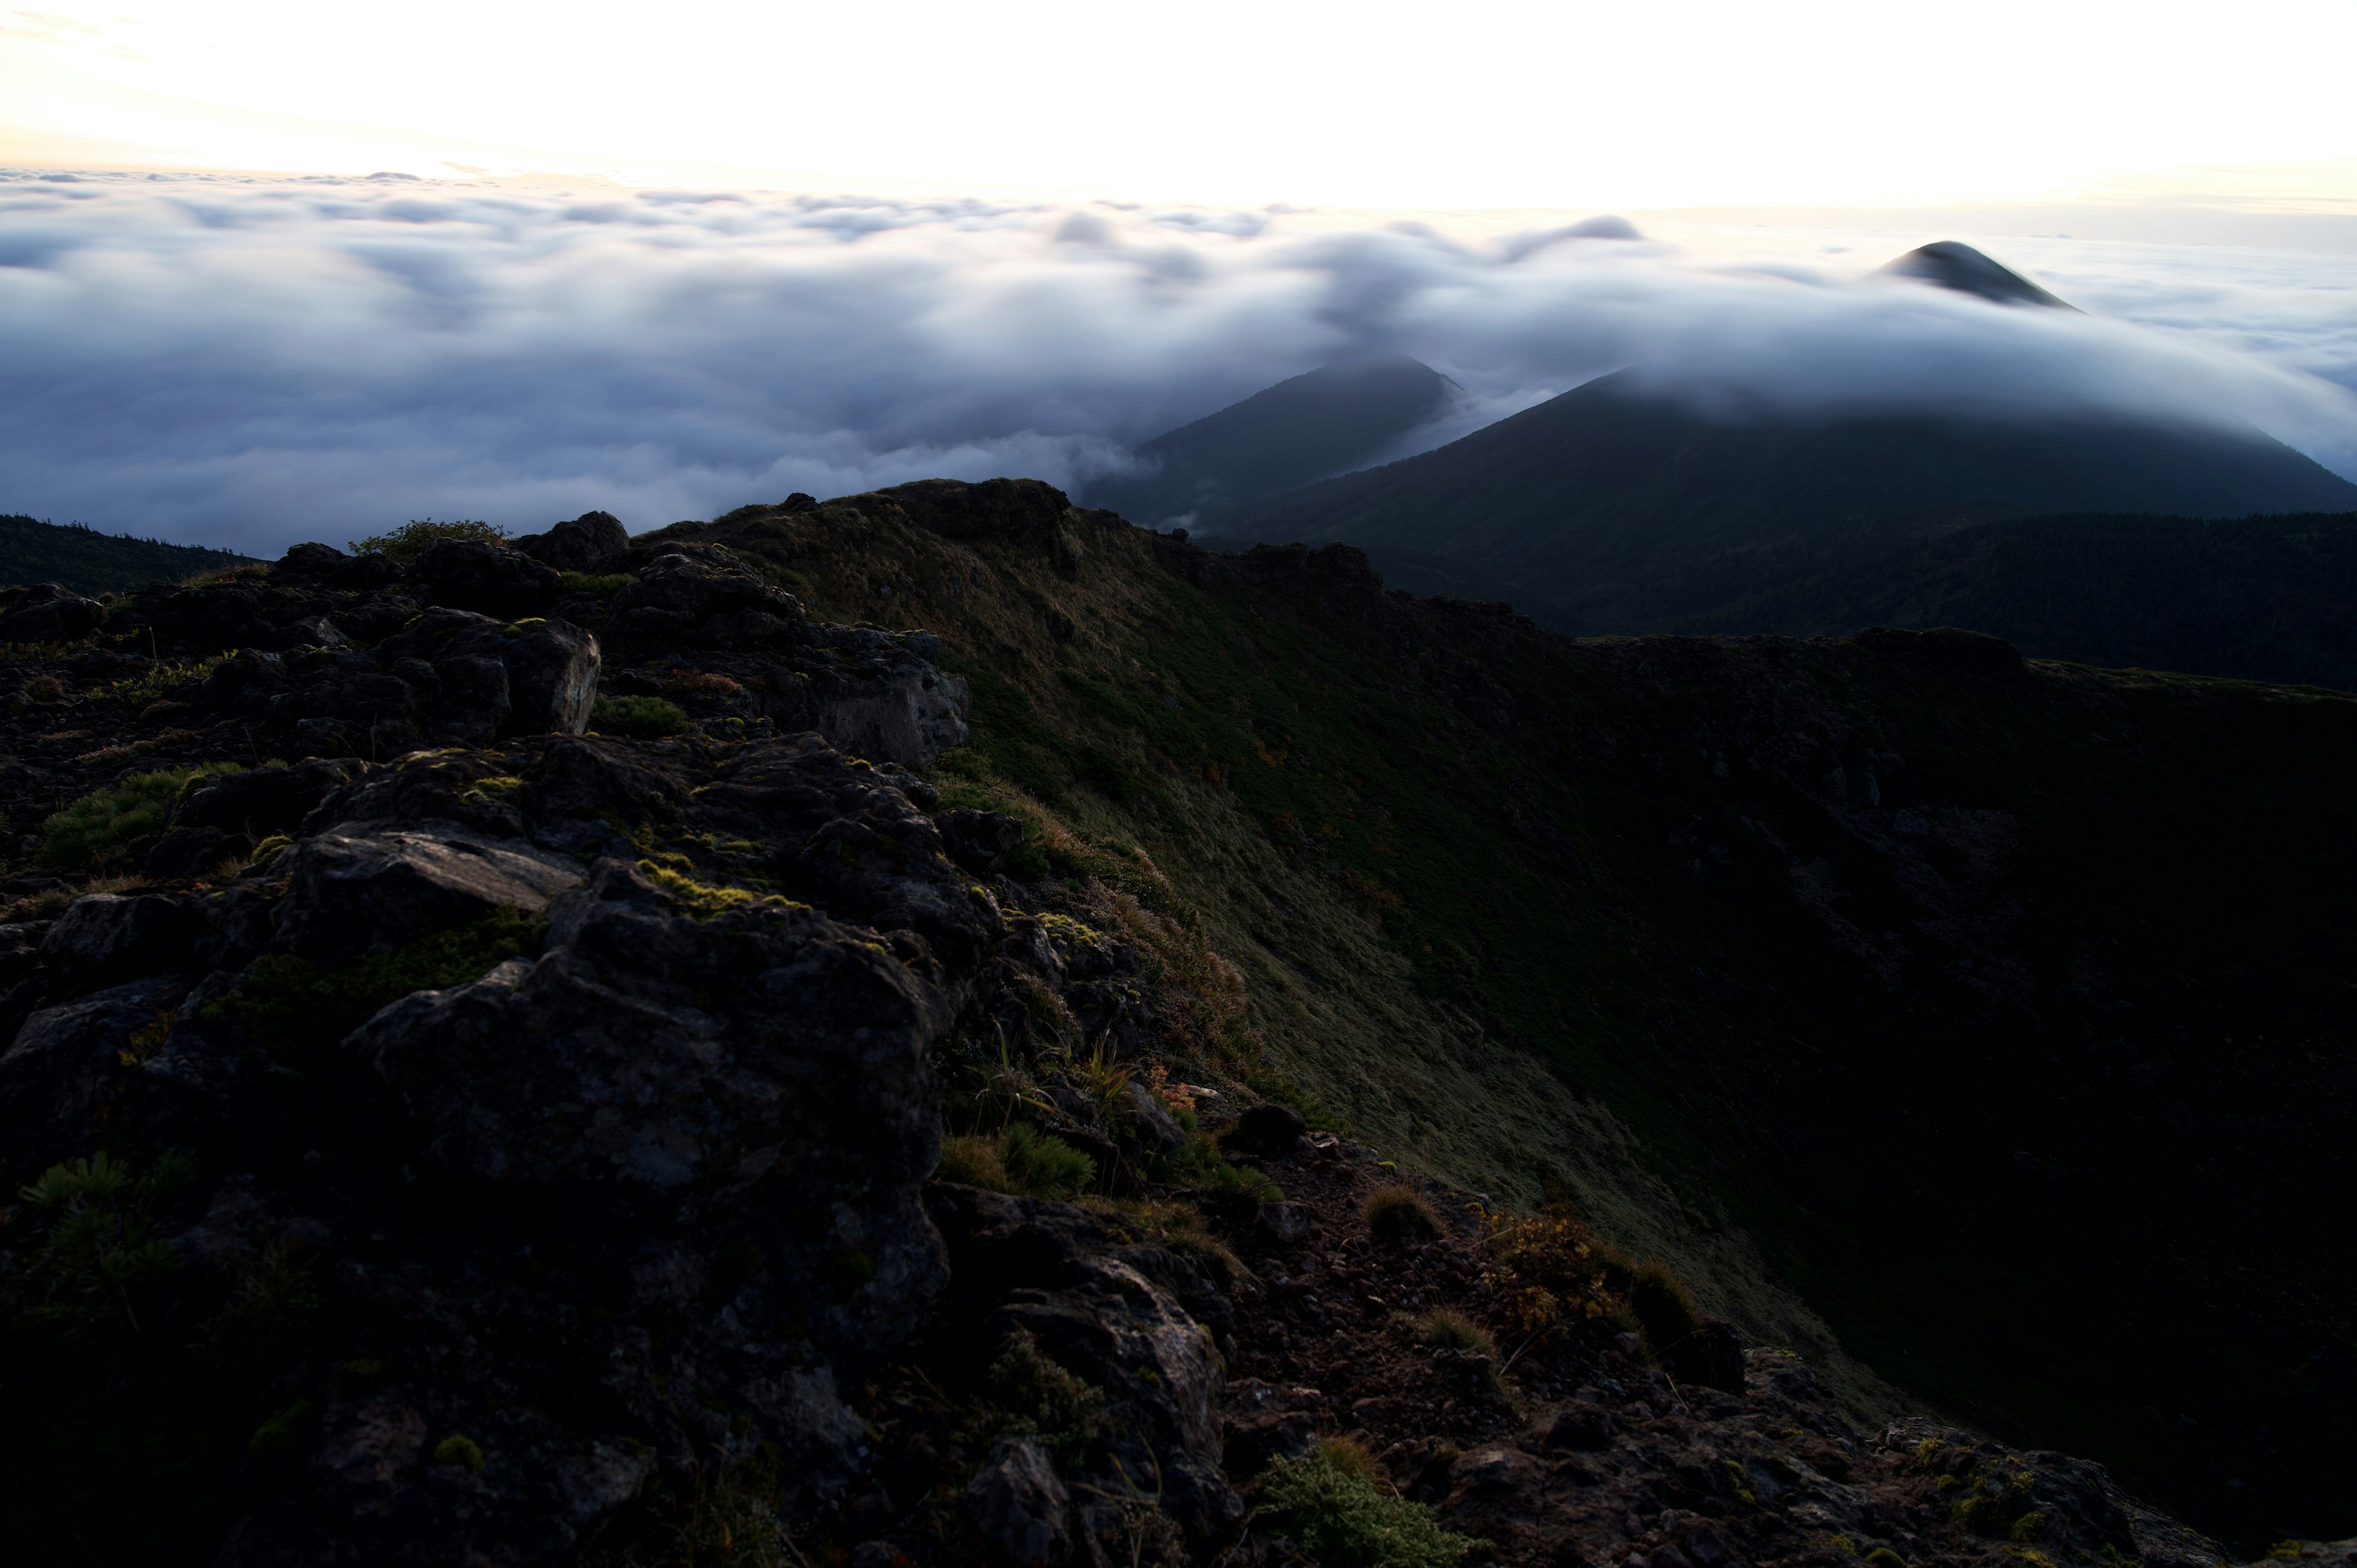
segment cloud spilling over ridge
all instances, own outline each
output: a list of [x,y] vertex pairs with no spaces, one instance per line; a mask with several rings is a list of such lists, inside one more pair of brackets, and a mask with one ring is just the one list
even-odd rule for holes
[[1631,363],[1660,387],[1725,404],[1956,406],[2047,414],[2105,409],[2249,419],[2346,472],[2357,471],[2357,398],[2309,371],[2218,346],[2197,321],[2152,331],[2121,320],[2007,310],[1921,286],[1856,286],[1846,273],[1709,267],[1615,220],[1472,238],[1416,222],[1359,223],[1311,215],[590,189],[581,192],[409,181],[21,174],[0,180],[0,508],[271,553],[301,537],[342,541],[412,517],[467,515],[530,529],[598,506],[640,529],[800,489],[828,496],[926,476],[1034,475],[1083,492],[1140,440],[1344,353],[1395,349],[1441,368],[1489,417]]

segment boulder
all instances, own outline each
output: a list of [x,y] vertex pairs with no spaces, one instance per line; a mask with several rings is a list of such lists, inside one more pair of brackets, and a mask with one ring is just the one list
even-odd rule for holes
[[1738,1394],[1744,1391],[1746,1365],[1740,1337],[1731,1325],[1711,1318],[1692,1332],[1658,1353],[1662,1365],[1679,1381]]
[[501,617],[526,615],[544,609],[555,595],[559,572],[555,567],[510,548],[479,540],[442,540],[428,547],[418,558],[411,575],[428,602]]
[[29,1015],[0,1060],[0,1107],[5,1107],[7,1137],[0,1140],[0,1181],[10,1193],[57,1161],[87,1155],[96,1143],[97,1123],[111,1079],[122,1071],[124,1053],[132,1048],[134,1034],[167,1019],[188,985],[185,981],[152,975]]
[[1145,1085],[1132,1081],[1124,1090],[1129,1132],[1146,1153],[1163,1155],[1176,1155],[1186,1147],[1187,1135],[1159,1100]]
[[537,914],[558,894],[581,883],[579,866],[518,841],[493,840],[447,823],[354,834],[323,832],[296,843],[284,855],[291,884],[274,920],[280,943],[313,961],[332,966],[385,950],[507,908]]
[[629,548],[630,537],[621,522],[607,511],[594,510],[570,521],[557,523],[545,532],[524,536],[515,541],[512,548],[560,571],[589,572],[603,556]]
[[1036,1439],[1021,1436],[1002,1437],[967,1486],[964,1501],[968,1517],[984,1541],[1009,1562],[1030,1568],[1059,1568],[1072,1553],[1071,1501],[1048,1454]]
[[595,635],[567,621],[551,619],[530,624],[522,635],[506,639],[499,655],[507,671],[510,705],[509,733],[519,735],[554,734],[577,736],[586,730],[596,697],[601,664],[601,650]]
[[1291,1154],[1306,1131],[1306,1123],[1300,1113],[1284,1105],[1263,1103],[1245,1110],[1221,1141],[1226,1147],[1239,1153],[1265,1157],[1280,1157]]
[[1606,1409],[1587,1401],[1576,1401],[1553,1416],[1542,1430],[1541,1442],[1545,1448],[1580,1452],[1598,1452],[1609,1446],[1615,1432],[1614,1419]]
[[1284,1247],[1298,1246],[1308,1241],[1316,1230],[1314,1211],[1306,1204],[1292,1202],[1263,1204],[1255,1219],[1255,1230],[1263,1240]]
[[347,564],[352,559],[343,552],[322,542],[306,542],[291,546],[272,569],[272,580],[276,581],[298,577],[323,577],[330,575]]
[[243,833],[258,838],[295,832],[304,819],[330,792],[368,772],[368,763],[350,758],[310,760],[287,768],[261,768],[211,778],[180,801],[171,818],[173,827],[205,827]]
[[1222,1455],[1226,1473],[1238,1483],[1252,1481],[1277,1457],[1302,1457],[1317,1446],[1318,1432],[1314,1417],[1302,1412],[1262,1412],[1232,1421]]
[[144,973],[182,968],[192,961],[203,918],[192,902],[157,895],[129,897],[101,893],[78,898],[48,931],[40,945],[41,959],[68,983],[81,989]]
[[0,642],[48,642],[74,640],[97,629],[105,618],[105,607],[52,581],[27,587],[0,619]]

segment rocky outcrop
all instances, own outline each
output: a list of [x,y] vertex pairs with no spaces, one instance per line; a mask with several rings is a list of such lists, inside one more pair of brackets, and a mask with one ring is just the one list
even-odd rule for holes
[[627,549],[630,541],[627,530],[612,514],[595,510],[573,520],[557,523],[546,532],[516,539],[513,548],[559,571],[592,572],[604,558]]
[[105,607],[54,582],[37,585],[24,590],[0,614],[0,641],[16,643],[63,641],[80,638],[97,628],[105,619]]

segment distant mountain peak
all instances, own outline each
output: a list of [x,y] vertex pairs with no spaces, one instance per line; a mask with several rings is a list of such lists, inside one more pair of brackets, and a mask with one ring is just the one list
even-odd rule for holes
[[1930,242],[1885,264],[1877,274],[1909,279],[1970,295],[2001,305],[2025,305],[2072,310],[2077,308],[1970,245],[1952,241]]

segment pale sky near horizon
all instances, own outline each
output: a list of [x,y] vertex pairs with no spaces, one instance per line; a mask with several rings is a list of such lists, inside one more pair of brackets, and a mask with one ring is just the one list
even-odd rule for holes
[[20,6],[0,2],[0,162],[24,165],[450,175],[540,170],[638,184],[720,183],[1355,207],[1583,209],[2086,199],[2357,213],[2357,116],[2347,113],[2346,62],[2357,55],[2357,0],[2249,0],[2236,7],[2089,0],[1986,0],[1966,11],[1874,0],[1815,0],[1784,8],[1719,0],[1641,5],[1462,0],[1453,6],[1206,0],[1183,9],[1025,0],[991,6],[911,0],[891,7],[687,0],[645,5],[415,0],[398,8],[322,5],[315,0],[53,0]]

